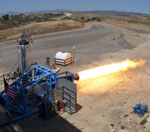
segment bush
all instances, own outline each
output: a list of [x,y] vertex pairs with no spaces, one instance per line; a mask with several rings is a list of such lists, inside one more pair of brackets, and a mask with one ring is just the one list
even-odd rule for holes
[[0,20],[1,23],[3,21],[1,17]]
[[102,20],[98,17],[91,17],[93,18],[89,18],[85,21],[88,22],[93,21],[97,21],[98,22]]
[[97,21],[99,21],[97,22],[102,21],[98,16]]
[[9,15],[7,14],[2,16],[3,20],[9,20]]
[[121,127],[121,130],[124,130],[126,128],[123,124]]
[[81,20],[84,20],[84,17],[81,17]]
[[141,125],[145,125],[147,122],[147,120],[145,119],[141,121],[140,124]]

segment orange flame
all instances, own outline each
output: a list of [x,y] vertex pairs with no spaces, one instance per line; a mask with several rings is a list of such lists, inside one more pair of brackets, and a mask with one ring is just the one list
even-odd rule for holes
[[106,65],[91,69],[79,72],[78,74],[79,74],[81,82],[82,80],[86,80],[92,78],[101,76],[117,72],[122,71],[128,70],[130,68],[136,68],[136,67],[144,65],[146,62],[146,61],[142,59],[134,61],[127,59],[126,60],[121,62],[115,63],[109,64],[111,65]]

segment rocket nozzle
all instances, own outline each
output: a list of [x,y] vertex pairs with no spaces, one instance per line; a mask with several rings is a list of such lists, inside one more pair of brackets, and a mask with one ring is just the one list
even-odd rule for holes
[[78,74],[76,74],[78,73],[74,74],[74,80],[79,81],[80,78]]

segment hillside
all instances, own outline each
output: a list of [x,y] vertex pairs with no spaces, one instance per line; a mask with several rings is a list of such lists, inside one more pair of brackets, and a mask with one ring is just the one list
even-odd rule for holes
[[83,27],[85,23],[94,22],[108,22],[106,21],[112,22],[110,21],[124,22],[138,24],[146,25],[150,25],[150,17],[141,15],[135,15],[131,14],[125,15],[115,15],[95,14],[97,13],[99,13],[95,11],[95,13],[73,13],[69,16],[65,13],[64,12],[56,13],[45,13],[27,14],[11,15],[7,14],[0,17],[0,41],[4,41],[17,39],[18,38],[21,31],[21,30],[26,29],[29,31],[30,36],[58,32],[62,31],[66,31],[76,29]]
[[20,37],[21,34],[23,29],[27,29],[26,30],[29,36],[32,36],[45,34],[58,32],[62,31],[66,31],[76,29],[83,27],[83,24],[82,23],[70,20],[62,20],[58,21],[54,21],[40,22],[36,23],[38,22],[33,22],[29,24],[23,25],[18,27],[10,28],[4,30],[0,30],[0,39],[1,43],[3,41],[14,40]]
[[0,30],[6,29],[14,27],[17,27],[27,24],[34,22],[39,22],[52,21],[57,18],[59,18],[65,16],[65,14],[63,13],[42,13],[44,14],[40,13],[42,14],[27,14],[11,15],[7,14],[2,16],[1,18],[0,16]]

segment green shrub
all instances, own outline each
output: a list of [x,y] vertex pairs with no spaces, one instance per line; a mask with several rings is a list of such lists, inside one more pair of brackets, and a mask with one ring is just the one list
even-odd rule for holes
[[140,124],[141,125],[145,125],[147,122],[147,120],[145,119],[141,121]]
[[84,17],[81,17],[81,20],[84,20]]
[[124,130],[126,127],[123,125],[121,125],[121,129]]
[[9,20],[9,15],[7,14],[2,16],[3,20]]

